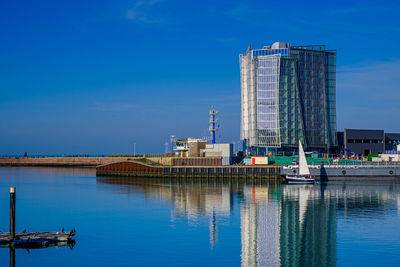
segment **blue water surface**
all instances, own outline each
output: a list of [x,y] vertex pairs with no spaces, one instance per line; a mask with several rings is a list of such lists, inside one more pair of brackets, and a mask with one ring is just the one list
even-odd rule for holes
[[[355,265],[370,266],[397,266],[400,261],[400,183],[396,181],[368,182],[331,182],[327,184],[303,185],[283,185],[276,181],[269,182],[257,180],[222,180],[126,178],[96,178],[94,169],[67,168],[1,167],[0,172],[0,230],[7,233],[9,229],[9,187],[14,185],[17,189],[16,225],[17,231],[60,231],[63,227],[67,231],[76,227],[76,244],[71,250],[68,246],[29,250],[17,249],[15,255],[16,266],[351,266]],[[0,248],[0,266],[9,266],[10,253],[8,248]]]

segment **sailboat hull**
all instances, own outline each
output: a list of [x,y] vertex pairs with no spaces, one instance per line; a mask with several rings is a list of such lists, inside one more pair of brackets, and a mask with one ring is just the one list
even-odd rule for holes
[[291,184],[300,184],[298,183],[307,184],[311,184],[315,182],[315,180],[314,178],[310,176],[296,175],[287,175],[285,178],[286,181]]
[[310,171],[307,162],[303,148],[302,144],[301,143],[299,139],[299,173],[297,174],[286,175],[286,181],[289,183],[314,183],[314,178],[310,175]]

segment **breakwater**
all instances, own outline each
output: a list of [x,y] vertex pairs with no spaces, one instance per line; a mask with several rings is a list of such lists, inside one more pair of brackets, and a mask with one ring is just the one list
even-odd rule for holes
[[122,162],[117,162],[99,166],[96,169],[96,176],[122,176],[145,177],[173,177],[180,178],[178,177],[189,178],[213,178],[217,177],[226,178],[261,178],[280,177],[280,171],[279,166],[274,165],[256,166],[235,165],[213,166],[155,166],[133,161],[126,161]]
[[110,163],[132,160],[138,161],[152,165],[183,166],[183,165],[200,166],[216,166],[222,164],[222,157],[192,157],[188,158],[168,157],[149,155],[151,156],[116,156],[94,157],[21,157],[0,157],[0,166],[35,166],[58,167],[94,167]]
[[129,158],[102,157],[0,157],[0,166],[35,166],[58,167],[95,167],[99,165],[110,163],[123,160],[127,160]]

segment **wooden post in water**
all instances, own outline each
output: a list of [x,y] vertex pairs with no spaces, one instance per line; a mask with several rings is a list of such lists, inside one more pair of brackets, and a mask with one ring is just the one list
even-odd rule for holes
[[15,239],[15,187],[10,187],[10,237],[13,239]]

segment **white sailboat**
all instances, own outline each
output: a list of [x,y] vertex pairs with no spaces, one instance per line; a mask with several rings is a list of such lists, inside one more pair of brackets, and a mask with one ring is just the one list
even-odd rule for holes
[[306,159],[302,144],[301,143],[299,139],[299,164],[298,173],[296,174],[290,175],[286,175],[286,181],[289,183],[314,183],[315,179],[311,176],[309,168]]

